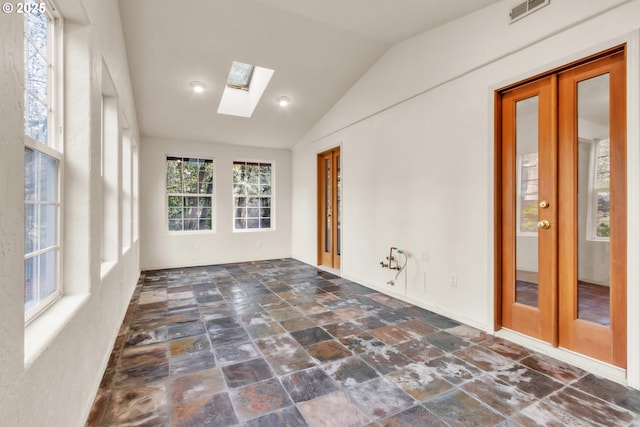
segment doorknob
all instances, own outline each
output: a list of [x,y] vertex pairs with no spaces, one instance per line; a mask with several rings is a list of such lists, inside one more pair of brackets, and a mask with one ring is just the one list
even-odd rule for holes
[[550,228],[550,222],[547,220],[542,220],[537,223],[537,227],[540,229],[546,229]]

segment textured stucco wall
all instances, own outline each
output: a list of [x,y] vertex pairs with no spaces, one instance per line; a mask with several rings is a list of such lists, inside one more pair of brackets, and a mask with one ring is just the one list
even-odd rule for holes
[[23,91],[23,23],[21,15],[0,13],[0,176],[0,381],[0,425],[17,425],[18,415],[18,386],[23,369],[22,365],[23,353],[23,314],[21,300],[23,300],[23,269],[18,267],[23,264],[23,186],[14,184],[22,182],[24,175],[23,163],[24,159],[22,115]]
[[[138,143],[139,137],[117,0],[57,0],[56,4],[64,19],[64,121],[62,125],[64,150],[62,235],[64,296],[28,326],[24,324],[23,268],[24,184],[23,100],[24,96],[23,16],[16,13],[0,13],[0,199],[0,426],[74,427],[83,425],[90,409],[114,341],[139,274],[139,246],[138,241],[123,243],[115,261],[108,270],[101,268],[100,258],[101,224],[101,179],[100,174],[102,63],[108,66],[120,99],[120,115],[125,117],[133,145]],[[117,214],[119,223],[129,220],[119,204]]]

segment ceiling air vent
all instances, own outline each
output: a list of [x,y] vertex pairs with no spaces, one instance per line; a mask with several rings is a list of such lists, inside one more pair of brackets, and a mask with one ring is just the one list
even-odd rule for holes
[[549,4],[551,0],[527,0],[511,9],[510,14],[510,24],[532,13]]

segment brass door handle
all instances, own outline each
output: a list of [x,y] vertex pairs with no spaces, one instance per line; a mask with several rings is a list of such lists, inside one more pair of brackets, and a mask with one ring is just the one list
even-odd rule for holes
[[537,227],[540,229],[546,229],[550,228],[550,222],[547,220],[542,220],[537,223]]

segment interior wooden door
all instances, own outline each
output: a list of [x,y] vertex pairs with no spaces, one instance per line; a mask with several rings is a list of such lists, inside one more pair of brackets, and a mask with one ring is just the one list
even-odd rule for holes
[[561,166],[559,180],[559,195],[562,202],[560,213],[559,267],[560,346],[621,367],[626,367],[626,126],[625,52],[621,51],[563,72],[559,74],[559,161]]
[[498,210],[498,264],[501,326],[620,367],[626,367],[626,144],[625,57],[624,48],[619,48],[551,72],[545,76],[499,93],[499,131],[497,185],[500,194]]
[[341,176],[340,147],[318,154],[318,264],[335,269],[340,269],[341,247]]
[[[557,195],[556,188],[557,170],[555,158],[557,147],[553,102],[555,94],[555,75],[510,90],[502,95],[502,250],[502,318],[503,326],[553,344],[557,344],[557,226]],[[538,221],[549,221],[549,227],[539,232]]]

